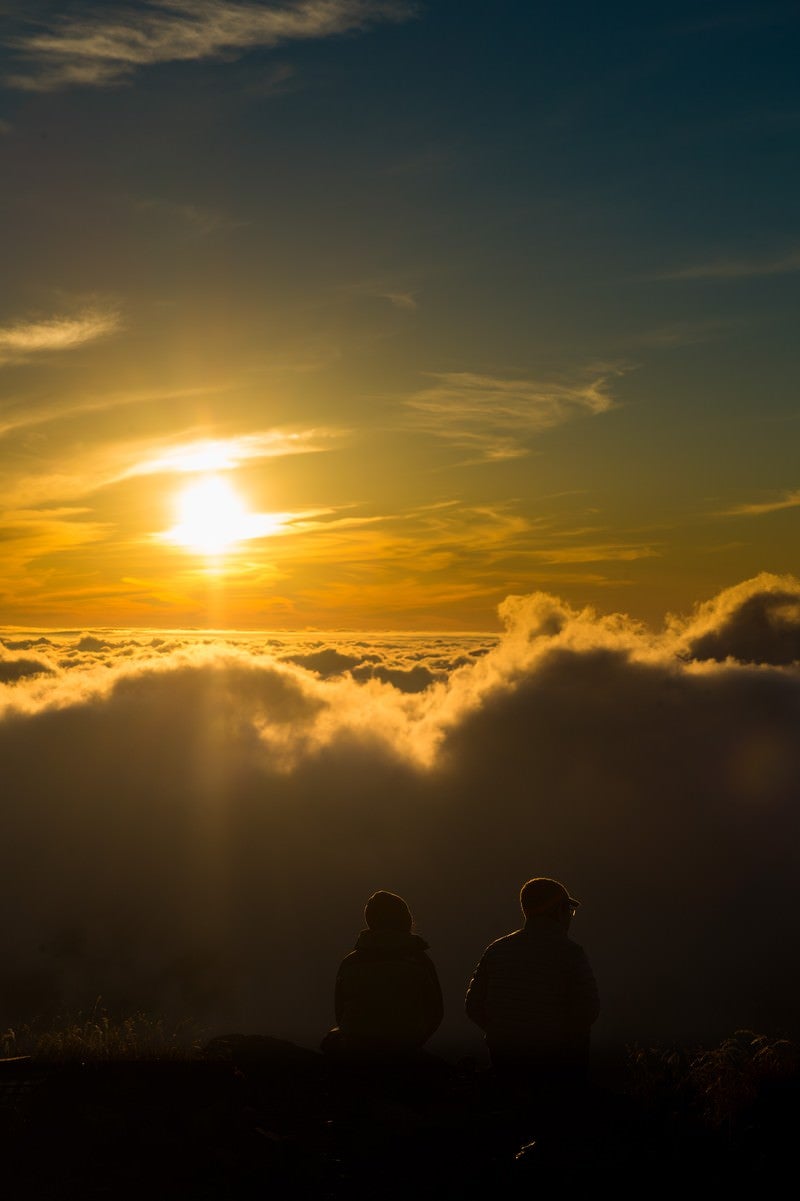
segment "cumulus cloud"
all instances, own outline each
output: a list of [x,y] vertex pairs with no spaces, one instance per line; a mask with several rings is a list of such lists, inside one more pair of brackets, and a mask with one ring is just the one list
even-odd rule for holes
[[48,27],[17,39],[14,44],[24,69],[7,80],[21,89],[47,91],[69,86],[108,86],[128,81],[138,69],[163,62],[182,62],[223,57],[239,57],[254,48],[276,46],[300,40],[329,37],[368,28],[383,21],[401,21],[411,16],[412,6],[399,0],[288,0],[279,6],[243,0],[147,0],[145,7],[100,4],[69,15],[55,15]]
[[121,325],[121,317],[117,311],[88,309],[73,317],[55,317],[43,320],[18,321],[0,329],[0,364],[23,360],[42,352],[71,350],[118,331]]
[[800,662],[800,582],[790,576],[779,577],[765,573],[755,579],[726,590],[710,601],[700,606],[685,627],[682,634],[686,656],[693,659],[723,661],[730,658],[742,662],[786,665]]
[[352,677],[360,681],[375,679],[390,684],[401,692],[415,693],[424,691],[438,679],[445,679],[445,673],[433,671],[420,663],[410,667],[389,667],[382,664],[372,664],[366,663],[352,669]]
[[501,461],[525,456],[529,453],[528,440],[534,435],[582,414],[600,414],[615,406],[609,391],[611,377],[620,374],[621,368],[615,367],[586,372],[574,379],[551,381],[483,375],[469,372],[438,373],[433,375],[434,383],[408,399],[409,420],[414,427],[445,440],[457,447],[473,452],[477,461]]
[[350,655],[342,652],[333,647],[327,647],[305,653],[296,652],[285,657],[286,661],[296,663],[316,673],[325,678],[342,674],[349,669],[358,666],[360,660],[359,656]]
[[[330,1022],[335,968],[358,934],[364,900],[378,886],[406,895],[441,974],[447,1014],[437,1047],[480,1050],[480,1038],[461,1015],[465,983],[487,940],[516,927],[518,886],[533,873],[559,876],[583,903],[572,932],[591,955],[604,1000],[597,1045],[653,1038],[717,1038],[740,1026],[798,1034],[800,902],[796,849],[800,823],[800,670],[774,655],[774,631],[762,626],[753,662],[687,658],[687,646],[714,632],[721,639],[754,598],[781,598],[783,624],[799,628],[797,581],[758,576],[657,633],[622,615],[578,610],[545,593],[510,598],[502,605],[503,635],[466,638],[309,638],[90,630],[54,633],[31,654],[23,631],[8,635],[4,660],[37,658],[54,669],[0,688],[5,843],[14,849],[0,876],[0,905],[16,915],[0,939],[0,1021],[15,1021],[102,998],[112,1007],[142,1006],[204,1021],[214,1033],[238,1027],[316,1044]],[[371,678],[354,679],[355,667],[325,677],[295,660],[337,665],[330,651],[374,669]],[[388,683],[392,670],[443,672],[418,693]]]
[[50,664],[35,658],[8,655],[0,642],[0,684],[8,684],[34,676],[54,674],[54,669]]

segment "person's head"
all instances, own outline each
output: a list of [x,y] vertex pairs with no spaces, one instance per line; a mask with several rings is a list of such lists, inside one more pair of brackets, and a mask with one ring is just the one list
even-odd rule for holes
[[580,903],[570,895],[562,883],[554,879],[545,877],[536,877],[528,880],[520,889],[520,905],[525,919],[536,916],[545,916],[568,926]]
[[367,927],[371,930],[409,932],[413,923],[412,915],[405,901],[399,895],[380,889],[371,895],[364,908],[364,917]]

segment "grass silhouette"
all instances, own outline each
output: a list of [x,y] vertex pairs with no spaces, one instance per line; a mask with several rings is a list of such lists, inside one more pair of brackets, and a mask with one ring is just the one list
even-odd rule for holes
[[791,1167],[800,1110],[800,1047],[790,1039],[739,1029],[715,1046],[627,1046],[623,1070],[612,1086],[592,1086],[565,1123],[540,1126],[522,1105],[496,1095],[488,1072],[465,1060],[400,1084],[331,1069],[326,1056],[265,1035],[210,1039],[189,1021],[173,1027],[157,1016],[139,1012],[117,1017],[105,1011],[100,998],[92,1010],[55,1023],[30,1025],[0,1033],[0,1163],[19,1195],[60,1199],[111,1195],[118,1201],[136,1197],[244,1198],[270,1192],[272,1196],[325,1199],[491,1197],[522,1201],[540,1187],[559,1187],[575,1195],[604,1183],[623,1196],[691,1188],[733,1190],[777,1184]]

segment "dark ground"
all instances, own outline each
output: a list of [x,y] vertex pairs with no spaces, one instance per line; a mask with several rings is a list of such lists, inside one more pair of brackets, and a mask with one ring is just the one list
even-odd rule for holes
[[567,1196],[585,1196],[590,1188],[613,1189],[615,1196],[664,1195],[688,1188],[742,1191],[777,1186],[787,1172],[794,1179],[800,1112],[800,1081],[797,1074],[767,1080],[714,1123],[675,1082],[635,1089],[625,1081],[591,1085],[583,1099],[572,1097],[567,1114],[551,1125],[497,1091],[490,1074],[467,1061],[454,1066],[431,1056],[411,1072],[393,1071],[380,1076],[338,1067],[322,1054],[271,1038],[235,1036],[215,1041],[194,1059],[51,1063],[24,1057],[0,1061],[0,1192],[10,1199],[147,1198],[282,1199],[479,1198],[531,1198],[539,1187],[564,1189]]

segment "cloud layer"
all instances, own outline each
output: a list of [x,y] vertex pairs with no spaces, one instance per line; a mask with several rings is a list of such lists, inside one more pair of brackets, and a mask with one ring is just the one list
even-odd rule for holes
[[406,895],[442,976],[447,1013],[439,1048],[479,1048],[480,1040],[461,1014],[464,985],[486,942],[518,924],[517,889],[530,874],[556,874],[584,902],[572,933],[590,952],[604,998],[597,1042],[724,1036],[738,1026],[795,1031],[800,1005],[798,839],[800,668],[800,581],[764,576],[737,586],[656,635],[623,616],[579,611],[544,593],[509,598],[501,608],[506,631],[499,639],[314,638],[95,631],[6,632],[0,657],[0,760],[4,776],[4,842],[12,850],[0,879],[0,903],[16,920],[3,926],[0,1022],[104,1000],[114,1007],[144,1006],[199,1020],[217,1032],[233,1027],[270,1032],[314,1045],[332,1019],[332,985],[338,959],[352,946],[369,892],[382,886]]

